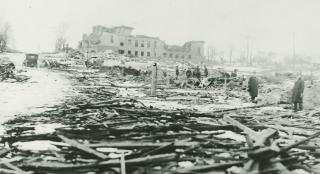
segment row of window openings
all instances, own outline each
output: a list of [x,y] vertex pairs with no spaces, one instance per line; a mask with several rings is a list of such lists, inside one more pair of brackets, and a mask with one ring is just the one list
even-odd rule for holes
[[[150,48],[151,46],[151,44],[149,40],[147,43],[147,47]],[[138,47],[139,45],[138,41],[135,41],[135,47]],[[141,47],[145,47],[145,45],[143,41],[142,41],[140,45]],[[120,42],[120,46],[124,46],[124,43],[122,42]],[[128,40],[129,45],[133,44],[131,42],[131,40]],[[155,41],[155,45],[156,47],[156,43]]]
[[[151,45],[149,40],[147,43],[147,47],[150,48]],[[138,47],[138,41],[135,41],[135,47]],[[201,50],[202,49],[198,48],[198,54],[201,54]],[[141,47],[144,47],[144,43],[142,40],[141,45]],[[120,46],[124,46],[124,43],[122,42],[120,42]],[[128,43],[129,41],[129,45],[131,45],[131,41],[129,38]],[[112,38],[111,42],[113,43],[113,37],[110,38]],[[176,59],[177,58],[180,56],[176,55]],[[154,42],[155,44],[155,48],[156,46],[156,41]],[[189,54],[189,59],[191,57]],[[170,59],[172,56],[171,54]],[[184,56],[181,57],[184,58]],[[167,53],[163,53],[165,54]],[[163,55],[165,56],[167,55]]]
[[[123,54],[126,52],[123,50],[119,50],[119,54]],[[139,56],[139,52],[137,51],[136,50],[134,55],[136,56]],[[144,51],[141,51],[140,54],[142,56],[144,56]],[[151,55],[151,53],[149,52],[147,52],[147,56],[150,57]],[[132,53],[129,49],[128,51],[128,55],[131,55]],[[169,55],[170,59],[171,57],[172,59],[173,55],[171,52]],[[167,53],[163,53],[163,56],[166,57],[167,57]],[[175,55],[175,58],[179,58],[179,55]],[[181,58],[185,58],[185,55],[181,55]],[[191,55],[188,55],[188,58],[191,59]],[[155,55],[156,57],[156,52]]]
[[[173,58],[173,55],[171,52],[169,55],[170,58]],[[167,53],[163,53],[163,57],[167,57]],[[179,56],[177,53],[174,57],[177,58],[179,58]],[[185,55],[181,55],[181,58],[185,58]],[[188,58],[191,59],[191,55],[188,55]]]
[[[123,50],[119,50],[119,54],[123,54],[126,52]],[[138,50],[137,52],[136,50],[134,55],[136,56],[139,56]],[[140,53],[141,56],[144,56],[144,52],[142,50]],[[128,51],[128,55],[132,55],[132,53],[129,49]],[[150,57],[151,55],[151,53],[149,52],[147,52],[147,56]]]
[[[147,47],[150,48],[151,47],[151,43],[149,40],[147,43]],[[139,46],[139,42],[137,41],[135,41],[135,47],[138,47]],[[113,43],[114,43],[113,36],[111,36],[110,42]],[[140,46],[143,47],[145,46],[144,41],[142,41]],[[129,39],[128,42],[130,46],[132,44],[132,40]],[[122,42],[120,42],[120,46],[124,46],[124,43]],[[157,44],[155,40],[154,44],[156,48],[157,46]]]

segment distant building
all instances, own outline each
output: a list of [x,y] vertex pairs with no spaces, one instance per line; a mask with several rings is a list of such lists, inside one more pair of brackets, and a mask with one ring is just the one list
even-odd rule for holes
[[80,43],[79,48],[84,52],[103,52],[106,50],[112,50],[117,53],[126,55],[130,56],[141,57],[156,57],[177,59],[194,60],[198,61],[204,58],[204,41],[191,41],[187,42],[182,46],[167,45],[165,42],[156,37],[152,37],[141,35],[132,36],[131,33],[134,28],[126,26],[120,26],[109,28],[102,26],[98,25],[93,27],[92,33],[88,35],[84,34],[81,42]]

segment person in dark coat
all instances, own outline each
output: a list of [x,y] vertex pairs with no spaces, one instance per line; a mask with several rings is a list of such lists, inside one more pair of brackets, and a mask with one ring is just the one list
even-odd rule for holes
[[251,97],[251,101],[255,103],[255,99],[258,95],[258,80],[255,76],[256,73],[254,73],[254,75],[249,78],[248,83],[248,91]]
[[198,79],[200,80],[201,76],[200,68],[201,67],[197,66],[193,73],[193,76]]
[[292,101],[294,105],[294,111],[302,110],[303,108],[303,99],[304,85],[304,81],[303,81],[301,76],[300,76],[295,83],[292,91]]
[[176,79],[178,79],[179,73],[179,68],[180,67],[176,66]]
[[186,72],[186,76],[188,79],[191,78],[192,74],[192,72],[190,68],[188,68]]
[[207,77],[208,77],[208,70],[206,66],[204,66],[204,76]]
[[237,71],[237,69],[233,69],[235,70],[231,73],[231,77],[236,78],[237,76],[238,69]]

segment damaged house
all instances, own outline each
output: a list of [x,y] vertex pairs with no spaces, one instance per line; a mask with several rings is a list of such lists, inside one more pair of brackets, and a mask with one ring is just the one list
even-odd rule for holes
[[181,46],[168,45],[163,41],[156,37],[151,37],[143,35],[137,35],[135,36],[131,34],[134,28],[126,26],[120,26],[109,28],[99,25],[93,27],[92,33],[88,35],[84,33],[82,41],[80,41],[79,47],[82,51],[86,53],[99,52],[103,52],[107,50],[112,50],[117,53],[129,56],[140,57],[144,57],[146,58],[151,57],[164,58],[175,59],[179,59],[198,62],[204,59],[204,41],[190,41]]

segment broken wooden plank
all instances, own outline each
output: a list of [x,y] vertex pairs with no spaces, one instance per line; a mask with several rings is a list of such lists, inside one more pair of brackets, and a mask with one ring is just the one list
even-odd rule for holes
[[250,138],[248,134],[245,135],[246,140],[246,144],[247,143],[249,148],[253,148],[253,142],[251,138]]
[[191,173],[204,172],[208,172],[214,170],[222,169],[224,170],[233,166],[242,166],[243,164],[243,162],[241,161],[237,161],[233,162],[230,162],[217,164],[207,165],[197,166],[180,169],[178,169],[174,172],[179,173]]
[[287,151],[300,145],[306,142],[319,136],[320,136],[320,131],[316,132],[316,133],[312,135],[307,138],[292,144],[286,147],[282,148],[281,148],[279,153],[282,153]]
[[76,148],[80,150],[95,156],[99,158],[99,159],[103,159],[103,160],[108,158],[108,156],[102,153],[98,152],[95,150],[82,144],[81,144],[74,140],[72,140],[62,135],[58,135],[58,137],[71,146]]
[[[168,145],[172,143],[168,142],[156,142],[158,143],[150,142],[132,141],[109,141],[111,142],[107,142],[93,143],[86,145],[91,148],[105,147],[124,148],[131,148],[129,149],[136,148],[155,148]],[[176,141],[172,144],[175,148],[188,147],[194,146],[199,144],[199,142],[192,141],[188,142],[182,141]],[[69,144],[57,142],[51,142],[51,144],[58,146],[70,146]]]
[[274,157],[286,152],[293,148],[297,147],[302,144],[310,140],[319,136],[320,136],[320,131],[310,136],[309,137],[292,144],[288,146],[281,148],[277,151],[276,151],[271,147],[265,147],[253,150],[254,151],[248,152],[248,154],[251,158],[258,159],[266,159]]
[[228,122],[237,127],[243,131],[247,134],[250,135],[248,136],[254,140],[259,139],[259,135],[253,130],[244,125],[232,118],[228,116],[224,116],[223,119]]
[[224,116],[224,120],[232,124],[242,130],[254,141],[253,146],[264,146],[265,142],[272,136],[276,134],[278,132],[274,129],[269,128],[264,130],[260,132],[257,132],[244,125],[243,124],[228,116]]
[[155,154],[156,153],[163,150],[168,148],[173,147],[174,143],[170,143],[165,145],[164,145],[154,149],[145,153],[139,156],[141,156],[142,157]]
[[249,161],[245,163],[243,168],[240,174],[251,174],[259,172],[259,168],[260,164],[259,162],[252,159],[249,160]]
[[10,151],[10,149],[8,149],[4,148],[6,149],[1,149],[0,152],[0,157],[2,157],[9,153]]
[[0,173],[3,174],[1,173],[6,174],[21,174],[16,171],[2,168],[0,168]]
[[2,160],[1,159],[0,164],[2,164],[6,166],[13,171],[15,172],[13,173],[22,174],[30,174],[34,172],[27,172],[14,165],[7,161]]
[[[98,163],[80,164],[76,164],[53,162],[33,162],[21,164],[21,167],[34,170],[49,171],[60,171],[73,170],[90,169],[102,167],[120,167],[120,159],[111,159],[113,160],[103,161]],[[142,166],[152,164],[157,164],[165,162],[172,161],[176,159],[176,155],[175,153],[171,153],[169,154],[163,154],[144,157],[138,158],[130,159],[126,161],[126,166]]]
[[255,139],[254,147],[255,146],[264,146],[265,142],[271,137],[275,135],[278,132],[274,129],[269,128],[267,129],[262,130],[260,133],[257,133],[261,135],[256,138],[258,139]]
[[124,153],[121,153],[121,159],[120,157],[121,163],[120,167],[121,165],[120,169],[121,167],[121,174],[126,174],[126,168],[125,164],[126,166],[125,161],[125,157]]

